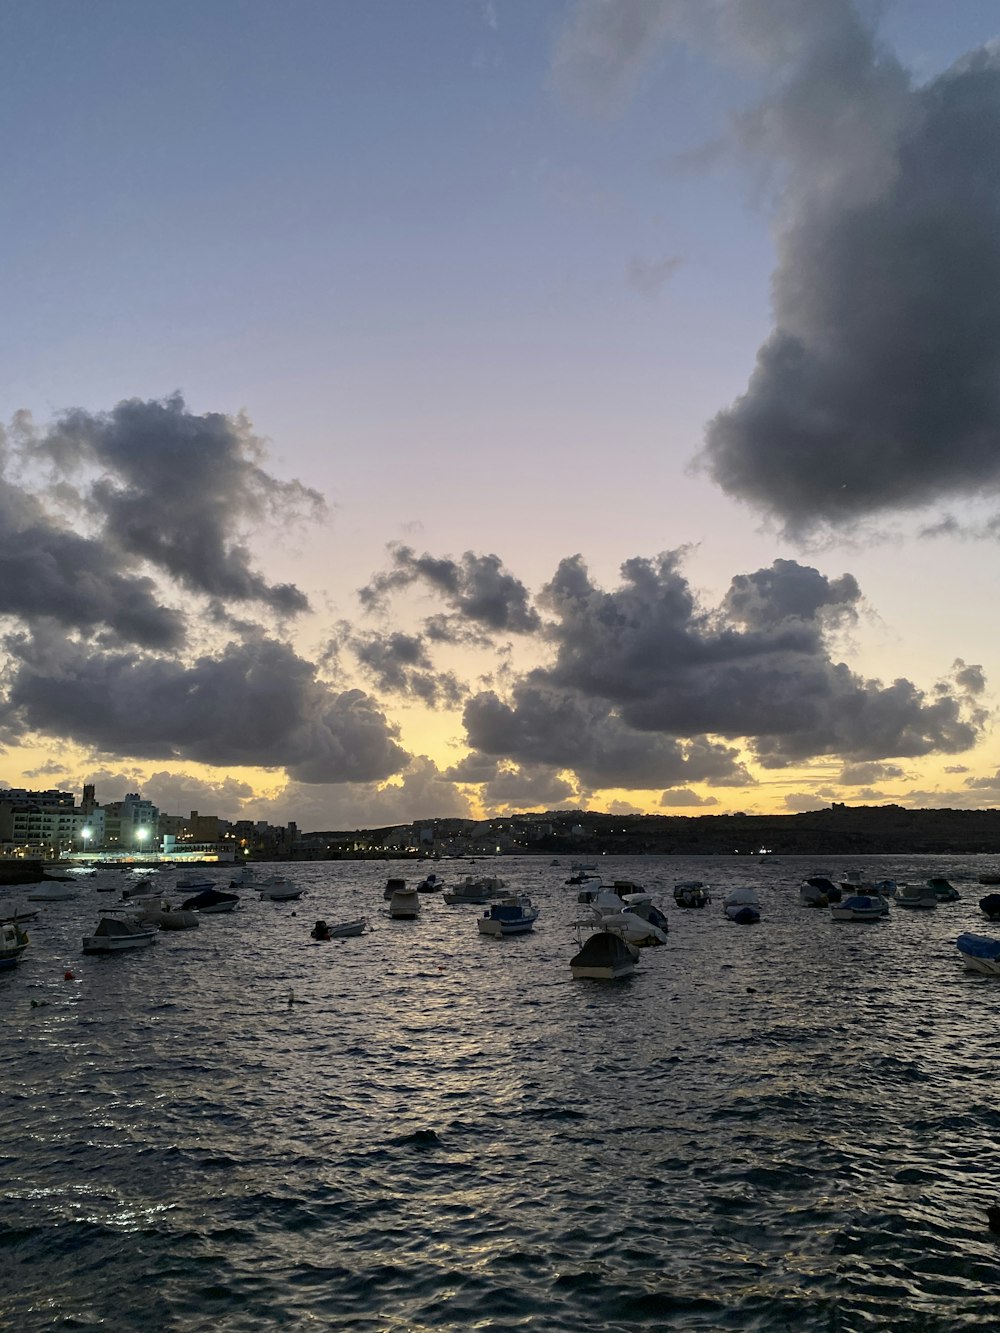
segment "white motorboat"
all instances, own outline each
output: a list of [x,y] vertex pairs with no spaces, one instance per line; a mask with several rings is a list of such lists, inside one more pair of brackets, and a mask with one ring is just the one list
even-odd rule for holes
[[451,905],[468,903],[483,905],[503,895],[506,885],[505,881],[495,877],[486,877],[474,878],[467,875],[465,879],[453,888],[444,890],[443,896],[445,903]]
[[853,894],[842,899],[840,903],[833,904],[830,908],[831,919],[838,921],[857,921],[868,922],[877,921],[889,915],[889,905],[887,900],[876,895],[864,894]]
[[313,939],[320,941],[329,941],[335,939],[361,936],[369,927],[368,917],[362,917],[351,920],[329,925],[323,920],[317,920],[310,934]]
[[602,928],[588,937],[570,961],[570,966],[573,977],[579,979],[613,980],[629,976],[634,972],[639,955],[638,949],[617,934]]
[[527,933],[531,931],[540,911],[527,894],[517,894],[500,899],[492,904],[477,920],[479,932],[485,935],[500,937]]
[[296,900],[303,895],[304,888],[282,875],[274,875],[260,882],[257,886],[261,900],[282,901]]
[[392,920],[414,920],[419,916],[421,909],[421,902],[419,894],[415,888],[406,888],[404,883],[403,887],[394,891],[389,903],[389,915]]
[[173,931],[197,928],[200,924],[198,912],[192,910],[174,909],[165,901],[156,897],[150,897],[142,900],[130,900],[141,921],[158,927],[162,930]]
[[967,969],[991,976],[1000,976],[1000,940],[972,933],[962,933],[957,939],[956,946]]
[[576,924],[602,927],[611,930],[636,946],[663,944],[667,942],[668,923],[666,917],[653,903],[651,896],[644,892],[626,892],[623,897],[615,890],[619,887],[629,889],[636,887],[629,881],[617,881],[615,889],[608,888],[598,882],[595,888],[582,888],[577,900],[590,910],[591,915]]
[[59,881],[51,881],[40,884],[32,889],[26,896],[29,901],[47,903],[74,900],[78,895],[77,889],[72,883]]
[[159,927],[151,922],[142,922],[134,912],[125,912],[118,909],[107,909],[102,914],[93,935],[83,937],[83,953],[108,953],[148,946],[154,943]]
[[192,876],[178,880],[176,884],[177,890],[190,896],[202,892],[217,889],[216,881],[203,877],[196,877]]

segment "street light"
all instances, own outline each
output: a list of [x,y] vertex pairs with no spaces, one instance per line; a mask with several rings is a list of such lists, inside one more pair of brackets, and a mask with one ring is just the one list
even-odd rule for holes
[[85,857],[87,853],[89,840],[92,835],[92,829],[89,827],[85,827],[81,830],[81,834],[83,842]]
[[149,828],[140,825],[136,830],[136,836],[139,852],[141,852],[146,839],[149,835]]

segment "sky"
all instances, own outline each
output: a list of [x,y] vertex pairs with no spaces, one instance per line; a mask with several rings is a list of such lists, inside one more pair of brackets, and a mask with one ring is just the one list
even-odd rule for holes
[[1000,17],[992,0],[364,0],[178,0],[166,7],[114,0],[8,0],[0,12],[2,318],[0,324],[0,780],[13,787],[97,788],[103,802],[139,790],[163,809],[335,829],[562,808],[671,814],[788,813],[845,803],[985,809],[1000,804],[995,590],[1000,536]]

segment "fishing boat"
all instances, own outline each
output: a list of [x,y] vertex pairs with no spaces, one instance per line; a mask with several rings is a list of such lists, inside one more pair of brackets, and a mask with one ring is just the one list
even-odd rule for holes
[[694,909],[703,908],[711,902],[710,896],[705,889],[703,881],[693,880],[679,882],[674,885],[673,894],[675,903],[678,907]]
[[404,886],[394,891],[389,903],[389,917],[394,920],[414,920],[420,915],[421,907],[421,901],[416,888],[409,889]]
[[579,979],[613,980],[629,976],[634,972],[639,953],[637,948],[617,934],[602,928],[588,937],[570,961],[570,966],[573,977]]
[[845,898],[839,903],[830,906],[831,919],[838,921],[859,921],[866,922],[877,921],[888,915],[889,908],[886,900],[879,897],[866,894],[854,894]]
[[492,904],[477,920],[479,932],[485,935],[500,937],[527,933],[531,931],[540,911],[527,894],[519,894],[503,898]]
[[972,933],[963,933],[958,936],[956,946],[967,969],[991,976],[1000,976],[1000,940]]
[[226,892],[210,887],[186,899],[181,905],[181,911],[194,911],[204,914],[217,914],[230,912],[236,909],[240,900],[238,895]]
[[727,918],[737,924],[755,924],[760,922],[761,914],[755,888],[749,887],[737,887],[727,892],[723,900],[723,911]]
[[0,922],[0,971],[11,970],[16,966],[29,942],[28,934],[21,929],[16,920]]
[[110,908],[103,911],[93,935],[83,937],[83,952],[92,954],[118,952],[147,946],[154,943],[159,927],[151,922],[144,922],[132,911],[126,912],[121,909]]
[[446,904],[452,905],[468,903],[482,905],[503,895],[506,885],[504,880],[494,877],[485,877],[475,878],[466,875],[466,879],[450,889],[444,889],[443,898]]
[[302,896],[304,891],[303,887],[281,875],[273,875],[262,881],[257,886],[261,900],[282,901],[288,901],[295,900]]

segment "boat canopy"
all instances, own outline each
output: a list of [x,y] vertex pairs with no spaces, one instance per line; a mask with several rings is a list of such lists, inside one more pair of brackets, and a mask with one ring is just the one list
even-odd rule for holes
[[972,933],[963,933],[957,938],[956,946],[960,952],[969,956],[994,961],[1000,960],[1000,940]]

